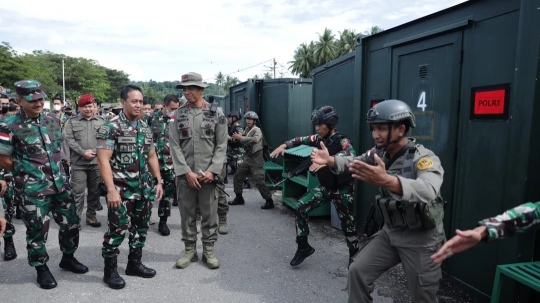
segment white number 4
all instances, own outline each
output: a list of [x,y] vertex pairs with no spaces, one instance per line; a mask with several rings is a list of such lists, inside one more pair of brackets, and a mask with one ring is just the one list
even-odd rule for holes
[[420,95],[417,106],[418,108],[422,108],[422,111],[425,111],[426,106],[427,108],[426,101],[426,93],[423,91]]

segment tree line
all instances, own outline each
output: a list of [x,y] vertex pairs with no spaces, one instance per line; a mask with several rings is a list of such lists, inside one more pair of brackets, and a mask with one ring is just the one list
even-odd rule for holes
[[[293,60],[289,62],[290,64],[289,68],[293,74],[297,75],[304,78],[311,78],[312,71],[318,67],[323,65],[341,56],[354,51],[356,43],[356,38],[358,34],[355,30],[347,29],[339,32],[337,37],[330,29],[325,28],[322,34],[318,34],[318,40],[307,43],[302,43],[294,52]],[[369,36],[383,31],[383,29],[377,26],[372,26],[370,30],[366,30],[361,34]]]

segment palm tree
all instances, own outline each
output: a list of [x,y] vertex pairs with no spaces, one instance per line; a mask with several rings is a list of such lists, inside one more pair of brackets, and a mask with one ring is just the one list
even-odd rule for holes
[[220,93],[225,83],[225,77],[221,71],[215,76],[215,84],[219,87]]
[[303,43],[295,50],[294,59],[293,61],[289,61],[290,65],[289,68],[293,74],[296,74],[303,78],[310,78],[313,70],[317,65],[314,58],[314,46],[312,41],[309,46]]
[[373,26],[368,30],[364,31],[364,34],[368,36],[376,34],[381,32],[385,30],[378,26]]
[[353,51],[355,48],[356,39],[357,33],[353,30],[346,29],[342,32],[340,32],[339,31],[340,37],[336,44],[337,44],[337,52],[339,56],[344,55],[348,53]]
[[240,82],[238,78],[229,76],[226,76],[224,82],[224,88],[227,90],[231,87],[236,85]]
[[315,45],[314,58],[316,62],[319,66],[327,63],[337,57],[337,55],[334,37],[331,30],[326,27],[322,35],[319,34],[319,41]]

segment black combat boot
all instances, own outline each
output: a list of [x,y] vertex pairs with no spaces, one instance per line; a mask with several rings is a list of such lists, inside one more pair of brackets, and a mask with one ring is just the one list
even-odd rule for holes
[[114,289],[121,289],[125,287],[125,282],[123,278],[118,274],[117,267],[117,257],[112,257],[114,258],[105,258],[104,261],[105,265],[103,281],[111,288]]
[[290,265],[292,266],[296,266],[300,264],[304,261],[304,259],[311,255],[315,252],[315,249],[309,245],[308,241],[307,236],[298,236],[296,240],[298,244],[298,248],[293,259],[291,260]]
[[173,200],[172,206],[178,206],[178,202],[176,198]]
[[142,248],[138,248],[129,253],[128,259],[128,263],[126,267],[125,274],[132,276],[138,276],[144,278],[153,278],[156,274],[156,270],[148,268],[142,264],[141,260],[142,254]]
[[41,288],[46,289],[51,289],[56,287],[57,283],[54,277],[49,270],[47,266],[48,265],[43,265],[35,267],[37,272],[37,282],[40,286]]
[[22,213],[20,209],[21,208],[17,206],[16,209],[16,216],[15,214],[16,219],[20,219],[18,220],[22,219]]
[[158,226],[158,230],[161,234],[161,235],[165,236],[169,236],[170,234],[170,230],[167,225],[167,217],[160,217],[160,221]]
[[103,206],[102,206],[101,202],[98,202],[98,205],[96,210],[99,211],[103,210]]
[[13,238],[11,237],[3,239],[5,240],[4,247],[4,259],[5,261],[9,261],[15,259],[17,256],[16,250],[14,245]]
[[262,207],[261,205],[261,209],[270,209],[274,208],[274,204],[272,199],[270,199],[266,200],[266,202]]
[[59,262],[59,267],[65,270],[72,271],[70,272],[82,274],[88,272],[88,267],[87,267],[81,263],[75,258],[73,254],[68,254],[64,253],[60,263]]
[[237,192],[235,199],[233,201],[229,201],[228,204],[231,205],[244,205],[245,203],[245,202],[241,193],[239,195]]

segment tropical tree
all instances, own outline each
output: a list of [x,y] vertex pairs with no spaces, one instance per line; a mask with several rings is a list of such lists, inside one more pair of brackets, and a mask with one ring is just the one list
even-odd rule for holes
[[357,33],[353,30],[345,29],[344,31],[340,32],[339,31],[340,37],[336,42],[338,57],[344,55],[351,52],[355,49],[356,39]]
[[385,30],[378,26],[373,26],[368,30],[364,31],[364,34],[368,36],[376,34],[381,32]]
[[327,63],[337,57],[336,47],[334,39],[334,35],[330,29],[325,28],[323,35],[319,34],[319,40],[315,43],[314,58],[318,65],[322,65]]
[[317,65],[314,56],[314,45],[312,41],[309,45],[303,43],[295,50],[294,59],[295,60],[287,62],[290,64],[289,68],[293,74],[296,74],[304,78],[311,78],[311,72],[315,69]]

